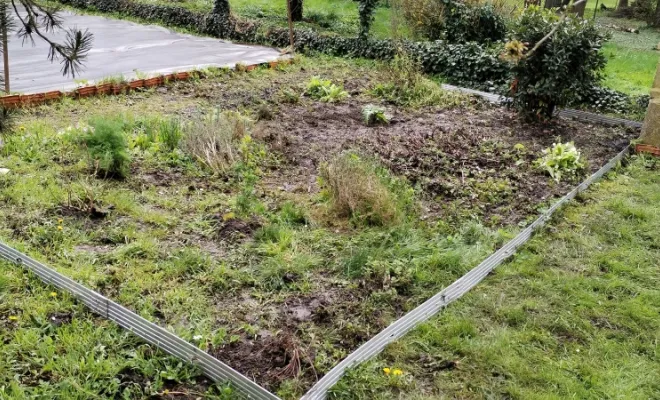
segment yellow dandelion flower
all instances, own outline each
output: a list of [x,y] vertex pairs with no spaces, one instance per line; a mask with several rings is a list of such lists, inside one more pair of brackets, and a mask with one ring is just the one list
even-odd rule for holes
[[403,373],[404,372],[400,369],[394,369],[392,372],[393,375],[396,376],[401,376]]
[[61,219],[58,219],[58,223],[61,224],[63,223],[63,219],[59,218]]
[[55,292],[51,292],[50,295],[52,297],[57,297],[58,294]]
[[62,229],[63,231],[63,227],[62,226],[58,226],[57,229],[61,231]]
[[12,321],[18,321],[19,317],[18,319],[18,316],[9,316],[9,320]]
[[384,371],[385,375],[389,375],[391,371],[390,368],[383,368],[383,373]]
[[20,126],[20,131],[23,132],[27,129],[23,126]]

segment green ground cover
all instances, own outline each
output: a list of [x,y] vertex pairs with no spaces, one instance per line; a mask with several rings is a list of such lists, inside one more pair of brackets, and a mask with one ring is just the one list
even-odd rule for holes
[[142,342],[138,338],[112,323],[92,314],[65,293],[47,285],[21,268],[3,261],[0,264],[0,398],[4,400],[20,400],[29,398],[98,399],[134,399],[154,397],[166,399],[184,395],[193,398],[201,396],[219,399],[229,399],[231,392],[228,388],[224,396],[215,389],[209,390],[209,383],[196,369]]
[[660,257],[660,164],[657,160],[634,157],[629,166],[613,174],[569,208],[507,264],[500,267],[480,285],[436,318],[422,325],[402,340],[389,346],[381,357],[352,371],[334,389],[332,398],[347,399],[430,399],[453,398],[469,399],[498,398],[526,399],[605,398],[646,399],[660,397],[660,298],[658,261]]

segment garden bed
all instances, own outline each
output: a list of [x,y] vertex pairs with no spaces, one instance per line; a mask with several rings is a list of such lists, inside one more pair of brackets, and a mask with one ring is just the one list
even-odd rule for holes
[[[284,398],[296,398],[339,361],[379,331],[481,261],[538,211],[569,190],[575,181],[556,183],[534,165],[542,150],[556,141],[573,141],[590,164],[584,174],[597,169],[637,136],[636,132],[559,120],[551,125],[525,125],[512,112],[458,94],[439,94],[435,105],[414,109],[384,102],[370,93],[383,78],[382,64],[326,58],[299,59],[296,64],[246,73],[223,72],[203,81],[185,82],[124,96],[62,102],[24,113],[13,134],[6,137],[1,166],[11,169],[2,179],[0,215],[6,222],[0,231],[0,237],[75,279],[187,339]],[[320,179],[326,163],[348,150],[359,160],[375,160],[383,180],[405,200],[414,188],[415,198],[397,217],[373,224],[341,214],[332,206],[326,179]],[[241,139],[243,167],[213,174],[193,159],[181,146],[163,139],[173,116],[186,123],[211,115],[214,109],[238,111],[257,121]],[[89,173],[92,163],[79,139],[88,130],[83,124],[95,115],[107,120],[119,118],[129,139],[132,161],[124,179],[102,179]],[[320,76],[344,87],[350,97],[332,104],[301,96],[313,76]],[[391,115],[389,125],[365,126],[362,111],[366,104],[379,104]],[[155,125],[161,139],[149,138]]]

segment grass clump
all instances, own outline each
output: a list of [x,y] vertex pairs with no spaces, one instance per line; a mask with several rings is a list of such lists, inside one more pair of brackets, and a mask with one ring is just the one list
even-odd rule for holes
[[362,113],[365,124],[370,126],[374,125],[383,124],[388,124],[390,119],[386,112],[384,108],[369,104],[362,109]]
[[424,76],[418,63],[405,55],[397,55],[385,68],[383,72],[383,82],[376,84],[370,93],[375,96],[395,105],[415,108],[427,106],[436,106],[449,107],[462,104],[465,99],[465,95],[444,90],[436,83]]
[[547,172],[556,182],[560,182],[564,177],[574,178],[578,176],[579,172],[583,171],[587,164],[582,160],[580,150],[579,152],[572,141],[566,143],[554,143],[552,147],[543,150],[543,156],[536,161],[537,167]]
[[241,158],[241,140],[249,135],[250,120],[235,112],[216,112],[211,115],[188,124],[183,128],[182,143],[183,149],[202,164],[215,173],[226,174]]
[[178,119],[166,119],[160,122],[159,133],[159,139],[165,146],[168,150],[172,151],[178,148],[183,136],[181,125]]
[[90,126],[82,129],[80,141],[86,146],[96,175],[106,178],[110,177],[123,179],[129,175],[131,158],[126,137],[123,131],[123,124],[118,120],[96,119],[90,122]]
[[344,90],[343,86],[336,85],[329,80],[325,80],[318,77],[313,77],[308,84],[305,93],[312,98],[318,100],[331,103],[338,102],[348,97],[348,93]]
[[362,158],[353,152],[346,152],[336,157],[322,166],[321,171],[322,184],[335,212],[340,216],[347,217],[368,225],[383,225],[394,224],[403,220],[414,210],[414,194],[412,189],[399,179],[394,177],[385,169],[380,166],[374,161]]

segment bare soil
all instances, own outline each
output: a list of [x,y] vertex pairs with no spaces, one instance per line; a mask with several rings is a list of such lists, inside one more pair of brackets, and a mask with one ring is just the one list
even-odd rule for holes
[[[559,141],[573,141],[588,161],[589,167],[585,174],[594,172],[628,144],[639,133],[634,130],[596,126],[573,121],[558,120],[551,125],[530,125],[521,122],[513,112],[504,108],[485,105],[447,110],[389,111],[394,115],[389,125],[366,127],[362,120],[360,102],[352,101],[348,104],[331,105],[319,103],[309,106],[296,106],[280,109],[273,121],[262,121],[258,127],[261,138],[271,144],[271,150],[280,152],[287,164],[271,174],[266,180],[271,188],[292,192],[315,192],[319,190],[315,183],[319,165],[337,153],[350,149],[376,156],[396,174],[407,178],[424,200],[426,216],[454,220],[461,217],[478,215],[489,225],[508,225],[517,223],[532,215],[538,214],[538,206],[566,193],[576,182],[555,182],[543,172],[533,167],[533,163],[543,149]],[[514,150],[515,144],[523,144],[524,151]]]

